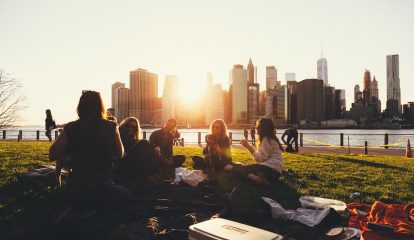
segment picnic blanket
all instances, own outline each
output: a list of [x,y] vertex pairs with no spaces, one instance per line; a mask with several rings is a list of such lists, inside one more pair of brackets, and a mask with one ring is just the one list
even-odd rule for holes
[[[406,205],[396,204],[387,204],[377,201],[370,205],[358,203],[352,203],[347,205],[350,212],[349,226],[363,230],[362,233],[361,239],[368,240],[402,239],[403,240],[414,239],[414,201]],[[382,224],[394,227],[394,232],[376,231],[368,229],[367,222],[371,222],[379,224]]]

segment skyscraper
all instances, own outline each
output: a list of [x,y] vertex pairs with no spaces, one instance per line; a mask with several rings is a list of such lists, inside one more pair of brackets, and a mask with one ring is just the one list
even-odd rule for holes
[[232,101],[232,110],[231,108],[232,116],[232,124],[243,123],[247,123],[248,97],[248,89],[247,74],[247,70],[243,68],[243,65],[236,64],[230,72],[231,93]]
[[231,124],[232,122],[232,86],[230,85],[228,91],[224,90],[222,92],[223,101],[224,113],[224,120],[226,124]]
[[401,113],[401,96],[400,89],[399,66],[399,55],[388,55],[387,58],[387,104],[386,102],[387,107],[386,112],[388,117],[392,118],[393,117],[398,117]]
[[115,82],[117,83],[112,84],[111,91],[111,108],[112,108],[114,112],[114,116],[118,118],[118,114],[117,111],[119,110],[118,107],[118,98],[119,100],[118,93],[118,88],[125,88],[125,84],[120,82]]
[[206,95],[204,107],[205,111],[205,122],[207,125],[211,124],[213,120],[218,119],[224,119],[224,111],[223,96],[223,92],[222,88],[220,84],[213,84],[212,78],[212,74],[208,72],[207,79],[207,85],[206,92],[205,97]]
[[345,90],[343,89],[336,89],[335,92],[335,118],[340,119],[344,118],[344,117],[346,110],[346,101]]
[[335,88],[332,86],[324,86],[325,102],[325,119],[329,120],[335,118]]
[[264,96],[264,115],[266,118],[273,119],[273,105],[274,89],[269,89],[265,91]]
[[277,68],[276,70],[275,66],[267,66],[266,69],[266,90],[271,89],[273,89],[275,87],[277,80]]
[[296,74],[293,72],[288,72],[286,73],[285,74],[285,80],[288,81],[296,81]]
[[379,99],[379,94],[378,83],[374,75],[372,82],[371,80],[370,88],[371,86],[371,93],[370,91],[371,98],[374,103],[376,103],[376,114],[374,115],[379,115],[381,111],[381,101]]
[[286,113],[285,115],[286,106],[285,108],[286,102],[286,87],[285,85],[281,86],[280,83],[278,85],[277,83],[273,91],[272,111],[273,113],[272,119],[273,119],[275,124],[285,124],[286,122]]
[[158,98],[158,75],[150,72],[144,69],[139,68],[136,70],[130,71],[130,116],[136,117],[143,124],[148,124],[153,123],[157,112],[159,111],[157,104]]
[[327,86],[328,84],[328,75],[327,62],[326,58],[321,57],[323,58],[318,59],[317,64],[317,79],[322,80],[323,80],[324,85]]
[[357,83],[354,87],[354,102],[357,102],[359,98],[358,97],[360,93],[360,87]]
[[247,67],[247,80],[249,84],[252,84],[257,83],[257,68],[253,66],[252,60],[250,57]]
[[318,122],[325,119],[325,97],[323,85],[323,81],[319,79],[306,79],[299,82],[297,86],[297,120],[299,121],[303,120],[307,120],[311,122],[315,121]]
[[126,118],[130,116],[129,111],[129,94],[130,90],[127,88],[123,87],[119,87],[116,91],[117,91],[117,103],[115,106],[116,111],[115,112],[115,116],[117,119],[119,123]]
[[164,85],[162,100],[162,122],[164,122],[170,118],[174,118],[176,113],[177,104],[178,92],[178,87],[179,81],[178,76],[172,75],[166,75]]
[[370,87],[371,82],[371,78],[370,71],[366,69],[365,68],[363,79],[363,100],[366,102],[371,102],[371,85]]
[[297,123],[297,81],[293,80],[289,80],[288,82],[287,80],[287,121],[292,124]]
[[374,98],[379,99],[379,94],[378,83],[374,75],[372,82],[371,80],[370,86],[371,88],[370,87],[371,93],[371,97],[376,97]]
[[259,110],[259,96],[260,94],[259,83],[255,83],[253,84],[248,84],[248,122],[254,124],[257,118]]
[[252,62],[251,57],[247,66],[247,79],[248,85],[247,92],[248,90],[247,101],[247,120],[250,124],[255,122],[258,115],[259,107],[259,93],[260,95],[259,83],[257,83],[257,70],[254,66]]

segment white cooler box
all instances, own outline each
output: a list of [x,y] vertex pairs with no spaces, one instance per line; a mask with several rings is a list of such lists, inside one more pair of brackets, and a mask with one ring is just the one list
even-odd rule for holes
[[219,218],[209,220],[189,226],[189,240],[279,240],[284,237],[278,234],[247,225],[225,219]]

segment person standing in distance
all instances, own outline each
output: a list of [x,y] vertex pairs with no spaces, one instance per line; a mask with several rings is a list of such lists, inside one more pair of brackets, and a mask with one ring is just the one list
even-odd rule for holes
[[247,128],[244,128],[244,137],[247,141],[248,139],[248,132]]
[[251,136],[252,145],[255,145],[256,141],[256,131],[255,127],[252,127],[250,132]]
[[51,110],[49,109],[46,110],[45,128],[46,132],[45,134],[48,138],[49,142],[53,141],[52,140],[51,131],[56,128],[56,124],[52,117]]

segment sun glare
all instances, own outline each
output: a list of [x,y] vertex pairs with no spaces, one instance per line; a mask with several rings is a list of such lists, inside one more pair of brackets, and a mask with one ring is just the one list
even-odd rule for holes
[[201,101],[205,91],[204,92],[203,86],[191,84],[186,84],[184,83],[179,85],[179,99],[187,106],[194,106]]

